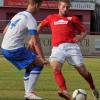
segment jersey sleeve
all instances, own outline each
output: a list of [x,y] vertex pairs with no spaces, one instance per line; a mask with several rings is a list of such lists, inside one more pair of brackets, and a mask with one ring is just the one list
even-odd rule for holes
[[50,17],[51,19],[50,15],[48,16],[43,20],[41,22],[42,26],[49,26],[50,24]]
[[84,26],[78,18],[79,17],[73,16],[72,19],[73,20],[75,29],[80,33],[82,32],[86,32],[86,30]]
[[28,32],[30,35],[34,35],[38,34],[37,31],[37,23],[35,19],[33,18],[28,18],[27,20],[27,24]]

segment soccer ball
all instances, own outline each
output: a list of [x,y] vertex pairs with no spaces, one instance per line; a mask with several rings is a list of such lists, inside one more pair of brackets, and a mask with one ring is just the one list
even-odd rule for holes
[[72,99],[75,100],[87,100],[87,92],[85,90],[81,89],[77,89],[73,92],[72,97]]

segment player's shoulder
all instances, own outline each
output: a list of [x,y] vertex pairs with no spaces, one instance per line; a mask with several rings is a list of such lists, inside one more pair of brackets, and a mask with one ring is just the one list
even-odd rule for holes
[[18,13],[14,15],[12,19],[15,19],[13,20],[20,18],[20,19],[24,19],[27,20],[28,16],[27,15],[23,10],[22,12],[18,12]]
[[17,14],[23,16],[27,18],[31,15],[26,11],[21,11],[23,12],[20,12]]
[[36,22],[36,21],[35,17],[29,12],[27,11],[23,11],[18,14],[21,15],[25,17],[26,21],[30,21],[28,20],[32,21]]
[[80,19],[78,17],[74,15],[73,17],[72,15],[72,20],[75,21]]

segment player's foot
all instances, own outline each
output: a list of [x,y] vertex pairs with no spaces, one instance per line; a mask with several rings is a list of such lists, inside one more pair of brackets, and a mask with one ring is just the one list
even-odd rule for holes
[[71,98],[68,92],[64,91],[60,91],[59,90],[58,95],[66,100],[71,100]]
[[36,94],[32,92],[33,93],[28,93],[24,96],[25,100],[42,100],[42,98],[36,95]]
[[95,98],[94,100],[99,100],[99,92],[96,88],[94,91],[93,89],[93,94]]

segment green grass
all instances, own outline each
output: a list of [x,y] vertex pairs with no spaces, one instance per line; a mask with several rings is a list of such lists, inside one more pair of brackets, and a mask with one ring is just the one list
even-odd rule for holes
[[[0,61],[0,100],[23,100],[24,93],[23,82],[23,75],[24,71],[20,71],[18,70],[11,64],[3,58],[1,56]],[[58,90],[55,83],[53,79],[52,71],[50,67],[50,66],[46,67],[45,67],[36,86],[36,90],[38,95],[42,96],[44,99],[45,100],[62,100],[62,99],[58,97],[56,93],[57,93]],[[65,63],[63,67],[63,72],[70,91],[72,93],[75,89],[80,88],[85,89],[87,91],[88,95],[88,100],[93,100],[93,97],[88,85],[83,79],[76,71],[74,68],[66,63]],[[100,91],[100,59],[92,58],[87,58],[85,59],[85,63],[86,65],[88,70],[92,73],[95,83]]]

